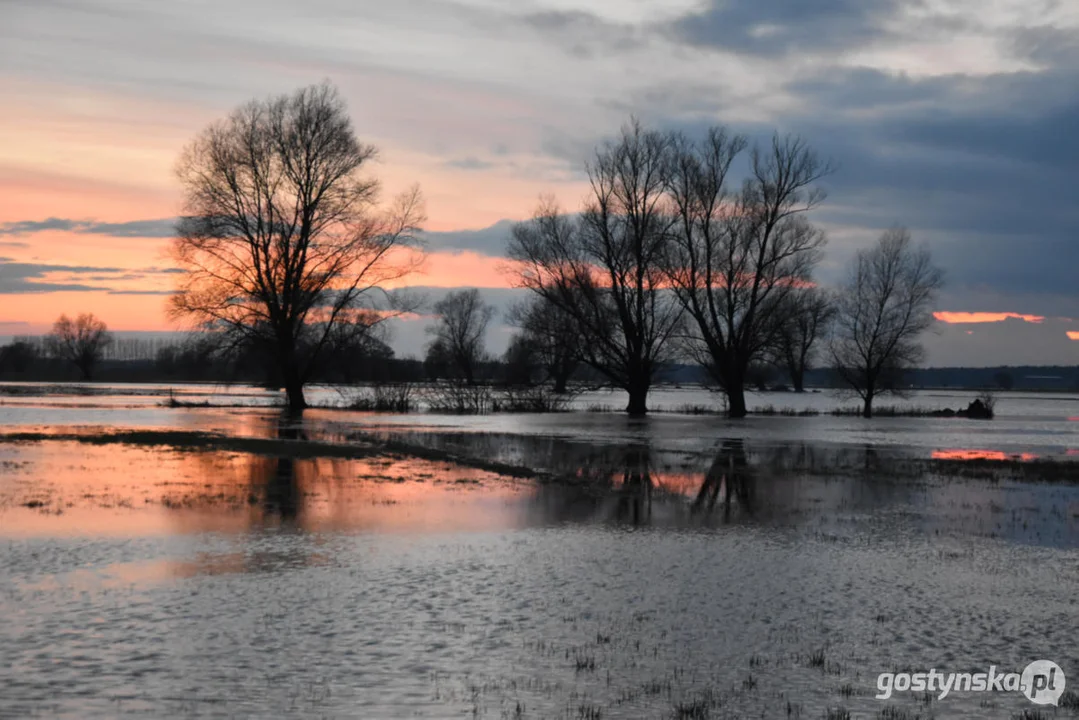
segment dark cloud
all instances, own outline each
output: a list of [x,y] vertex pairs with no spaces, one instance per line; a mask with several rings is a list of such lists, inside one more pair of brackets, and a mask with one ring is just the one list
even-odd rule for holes
[[487,228],[475,230],[468,230],[444,232],[428,232],[424,234],[428,249],[433,252],[447,251],[452,252],[470,251],[485,255],[496,257],[504,256],[512,233],[513,221],[503,220]]
[[[1023,298],[1031,313],[1052,314],[1051,304],[1075,295],[1074,267],[1079,266],[1079,208],[1073,177],[1079,158],[1079,102],[1059,88],[1079,85],[1079,73],[1065,69],[974,77],[957,75],[919,78],[864,69],[846,70],[788,87],[801,105],[775,125],[735,123],[732,128],[762,142],[775,130],[797,132],[837,167],[822,183],[830,196],[814,217],[835,231],[819,275],[825,283],[838,282],[855,249],[874,243],[880,231],[896,223],[908,226],[917,240],[928,241],[938,263],[946,269],[950,291],[971,295],[988,286],[1002,297]],[[644,103],[650,107],[668,108],[666,114],[652,110],[650,123],[698,136],[711,121],[701,117],[722,119],[728,111],[721,93],[686,93],[675,86],[645,91],[665,101]],[[691,111],[680,115],[668,109],[686,107]],[[736,175],[746,171],[743,164],[735,168]]]
[[1061,67],[1073,62],[1075,57],[1079,52],[1079,38],[1074,31],[1054,27],[1047,25],[1019,28],[1010,33],[1008,43],[1013,51],[1042,65]]
[[826,49],[834,51],[867,45],[882,36],[882,22],[893,13],[898,3],[894,0],[820,0],[792,2],[788,0],[709,0],[703,9],[686,15],[671,23],[668,29],[678,39],[693,45],[746,53],[768,55],[782,55],[794,50]]
[[53,230],[65,231],[81,234],[104,235],[119,237],[144,237],[165,238],[174,236],[176,218],[145,220],[117,223],[107,223],[84,220],[75,220],[63,218],[48,218],[41,221],[22,221],[8,222],[0,224],[0,236],[18,236]]
[[[840,114],[803,120],[807,135],[821,151],[836,159],[840,170],[826,180],[831,200],[819,216],[834,225],[884,227],[894,223],[907,224],[918,237],[931,240],[935,256],[948,272],[950,285],[961,287],[991,286],[1001,293],[1063,295],[1075,292],[1074,268],[1079,264],[1079,206],[1072,179],[1079,155],[1079,102],[1040,110],[1029,105],[1014,110],[1006,93],[999,98],[1004,107],[994,108],[977,101],[968,110],[955,103],[944,112],[934,104],[894,110],[868,120]],[[926,95],[936,96],[947,83],[929,81]],[[907,81],[895,83],[902,94],[914,94]],[[956,78],[952,82],[956,96],[967,81]]]
[[589,58],[602,54],[608,54],[638,49],[650,41],[650,30],[625,23],[612,22],[588,11],[576,10],[550,10],[523,15],[520,20],[525,26],[539,33],[576,57]]
[[[163,291],[136,291],[85,284],[89,282],[114,282],[120,280],[142,279],[146,276],[141,272],[133,273],[124,268],[87,266],[59,265],[13,262],[5,258],[0,258],[0,294],[32,294],[77,291],[106,292],[113,294],[168,294]],[[48,275],[57,273],[75,277],[75,280],[54,281],[46,279]]]
[[456,169],[469,170],[482,170],[489,169],[495,166],[495,163],[478,159],[474,157],[464,157],[466,158],[452,159],[445,162],[445,166]]
[[161,296],[165,296],[174,294],[174,291],[166,290],[115,290],[111,289],[107,290],[107,294],[114,295],[140,295]]

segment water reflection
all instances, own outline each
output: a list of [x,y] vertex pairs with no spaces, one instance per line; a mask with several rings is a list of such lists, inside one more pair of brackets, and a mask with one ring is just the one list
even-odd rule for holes
[[[265,487],[263,493],[265,514],[271,517],[277,516],[284,520],[295,520],[299,512],[301,503],[301,495],[297,480],[296,460],[288,456],[283,456],[271,461],[272,468],[259,468],[259,463],[253,462],[251,466],[253,473],[258,473],[264,476]],[[300,414],[286,411],[277,419],[275,438],[284,441],[301,441],[307,439],[302,427]],[[253,484],[258,483],[259,477],[253,477]]]
[[738,524],[849,533],[853,524],[896,525],[918,533],[960,532],[1055,544],[1079,539],[1079,492],[1074,485],[990,484],[983,481],[963,482],[932,476],[873,446],[764,445],[737,438],[722,439],[710,455],[660,450],[646,443],[604,445],[550,437],[427,433],[407,438],[407,442],[452,450],[457,457],[526,465],[545,473],[536,481],[508,477],[463,464],[380,454],[358,459],[311,457],[300,447],[313,433],[287,414],[275,417],[270,438],[281,442],[272,455],[89,445],[60,440],[4,447],[4,474],[0,475],[0,535],[118,535],[233,533],[279,527],[308,532],[437,532],[580,524],[699,528]]
[[649,460],[650,456],[647,446],[633,446],[625,450],[616,510],[618,520],[637,526],[650,523],[652,515],[653,482]]
[[748,517],[753,515],[754,499],[754,478],[747,459],[744,443],[741,439],[724,440],[719,452],[706,473],[691,507],[693,514],[712,514],[720,497],[723,497],[722,508],[724,522],[729,522],[731,517],[732,498]]
[[1038,456],[1033,453],[1018,453],[1008,454],[1002,451],[964,448],[964,449],[953,448],[949,449],[934,450],[931,455],[933,459],[948,460],[958,460],[962,461],[977,460],[1005,461],[1010,460],[1027,462],[1036,460]]

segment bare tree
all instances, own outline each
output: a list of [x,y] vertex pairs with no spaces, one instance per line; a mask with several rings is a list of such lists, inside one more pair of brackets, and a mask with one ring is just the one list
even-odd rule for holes
[[78,368],[84,380],[91,381],[94,368],[103,357],[106,349],[113,341],[113,336],[108,332],[106,324],[92,314],[80,314],[74,321],[64,314],[54,323],[53,330],[46,338],[46,347],[51,355],[71,362]]
[[629,396],[627,412],[635,416],[647,413],[647,395],[659,368],[673,354],[670,340],[678,328],[682,314],[674,297],[665,286],[662,259],[672,222],[664,207],[665,176],[670,147],[669,136],[643,128],[636,120],[622,129],[620,140],[603,145],[587,168],[591,192],[578,221],[562,215],[552,200],[544,201],[530,222],[515,225],[508,255],[516,262],[517,282],[571,317],[581,334],[581,359],[615,386],[625,389]]
[[529,353],[543,375],[543,382],[552,382],[554,393],[566,393],[569,380],[579,363],[582,342],[582,338],[574,318],[545,298],[537,296],[527,303],[514,307],[510,314],[510,321],[521,327],[521,333],[513,339],[514,358],[521,361],[525,352]]
[[908,229],[897,227],[884,232],[874,248],[860,251],[853,264],[847,285],[841,292],[837,306],[836,329],[830,348],[832,362],[841,379],[863,402],[863,417],[872,418],[872,402],[880,392],[896,390],[901,372],[921,361],[924,352],[918,338],[933,322],[932,308],[938,291],[943,283],[943,272],[933,264],[928,248],[914,248]]
[[447,378],[451,376],[452,360],[446,347],[440,340],[436,339],[428,345],[423,362],[424,375],[429,380],[437,381],[442,378]]
[[375,293],[381,285],[410,273],[418,262],[414,233],[423,219],[421,197],[417,188],[399,197],[388,211],[377,209],[378,182],[362,173],[376,156],[375,147],[357,141],[344,102],[334,87],[324,84],[304,88],[288,95],[250,102],[202,132],[185,150],[176,169],[184,191],[185,215],[178,225],[173,251],[178,265],[186,271],[171,302],[171,314],[227,336],[232,347],[258,348],[274,365],[287,394],[288,407],[297,411],[306,406],[302,386],[335,347],[349,346],[375,322],[403,309],[390,303],[375,310]]
[[763,358],[783,324],[783,309],[792,303],[795,291],[808,282],[826,238],[804,216],[824,199],[824,192],[814,184],[832,170],[800,138],[776,135],[766,148],[755,147],[750,154],[749,173],[739,193],[729,192],[726,178],[734,159],[746,146],[745,139],[712,127],[701,143],[675,137],[668,186],[675,221],[667,264],[669,280],[690,319],[687,349],[708,371],[727,394],[730,417],[746,416],[744,389],[748,367]]
[[795,392],[804,391],[804,375],[814,358],[818,344],[824,338],[835,315],[834,303],[828,292],[815,286],[797,289],[789,295],[782,314],[782,321],[774,350],[776,364],[786,368]]
[[477,288],[450,292],[433,307],[438,318],[437,322],[428,330],[435,338],[431,346],[450,360],[455,368],[468,385],[474,385],[479,365],[485,358],[485,337],[488,325],[494,314],[494,308],[484,303]]
[[[533,387],[537,382],[542,382],[542,371],[540,366],[539,351],[534,338],[522,330],[512,336],[502,359],[504,381],[511,386]],[[3,357],[0,353],[0,363]]]

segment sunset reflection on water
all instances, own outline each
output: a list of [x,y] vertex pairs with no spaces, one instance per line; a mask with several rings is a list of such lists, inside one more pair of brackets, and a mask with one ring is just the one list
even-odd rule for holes
[[1001,461],[1016,460],[1026,462],[1036,460],[1039,456],[1030,452],[1016,453],[1006,453],[1002,451],[983,449],[942,449],[932,451],[931,458],[939,460],[986,460]]
[[508,527],[516,523],[516,513],[508,504],[525,490],[520,483],[484,471],[412,458],[383,457],[364,459],[269,457],[237,453],[176,451],[111,445],[104,447],[63,441],[0,446],[6,472],[0,475],[0,536],[129,536],[241,531],[285,524],[310,532],[335,530],[434,531]]

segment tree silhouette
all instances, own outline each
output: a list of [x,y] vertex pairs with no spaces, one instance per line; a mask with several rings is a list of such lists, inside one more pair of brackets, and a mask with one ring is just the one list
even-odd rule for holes
[[913,248],[909,230],[898,226],[885,232],[873,248],[860,251],[854,261],[847,284],[841,291],[837,305],[836,328],[830,350],[832,361],[841,379],[863,402],[863,417],[872,418],[872,402],[880,392],[897,392],[902,371],[917,364],[923,356],[923,348],[918,338],[933,322],[932,308],[938,291],[943,283],[943,272],[934,266],[928,248]]
[[362,173],[376,156],[376,149],[357,140],[344,103],[334,87],[324,84],[303,88],[291,94],[250,102],[204,130],[183,152],[177,171],[184,190],[185,216],[180,220],[172,250],[177,263],[185,272],[171,301],[171,314],[226,336],[225,348],[260,352],[269,359],[286,391],[288,407],[297,411],[306,406],[302,387],[322,362],[338,348],[354,346],[373,324],[407,308],[395,303],[377,303],[379,286],[409,274],[418,264],[415,233],[423,219],[421,196],[416,188],[400,196],[389,210],[378,210],[378,182]]
[[671,219],[663,205],[669,149],[669,136],[643,128],[636,120],[623,128],[620,138],[601,147],[587,167],[591,193],[578,220],[563,215],[552,200],[544,200],[531,221],[515,225],[508,255],[515,261],[517,285],[530,289],[573,321],[581,337],[581,360],[629,395],[626,411],[633,416],[647,413],[647,396],[659,368],[674,355],[671,340],[680,324],[681,312],[674,297],[665,287],[662,259],[668,242]]
[[73,363],[79,370],[83,379],[87,381],[91,380],[95,368],[102,358],[106,349],[113,341],[112,335],[108,332],[106,324],[91,314],[80,314],[74,321],[64,314],[55,322],[52,331],[46,338],[46,346],[50,354]]
[[749,173],[739,193],[729,192],[726,179],[733,160],[747,144],[744,139],[715,126],[701,142],[694,143],[679,136],[674,137],[669,185],[676,220],[667,261],[669,279],[690,319],[688,350],[726,392],[730,417],[744,417],[747,412],[744,391],[750,366],[765,356],[781,331],[798,289],[808,284],[826,238],[804,216],[825,197],[815,183],[832,170],[798,137],[776,135],[767,147],[753,149],[750,155]]
[[494,308],[484,303],[477,289],[468,289],[449,293],[433,307],[439,320],[428,330],[435,338],[429,350],[428,358],[444,357],[468,385],[474,385],[479,365],[485,358],[484,344],[487,327],[494,313]]

